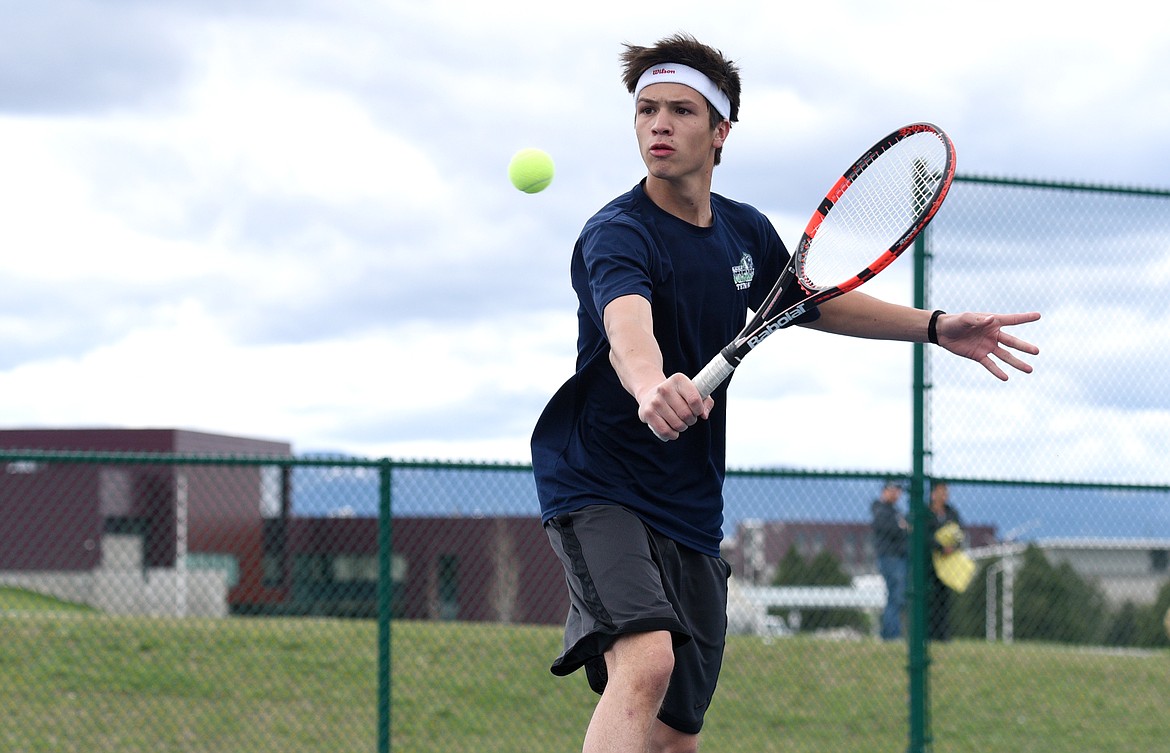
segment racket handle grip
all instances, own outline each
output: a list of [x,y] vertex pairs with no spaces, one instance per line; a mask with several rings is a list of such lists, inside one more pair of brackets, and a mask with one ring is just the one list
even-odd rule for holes
[[721,352],[713,358],[692,380],[704,399],[712,394],[725,379],[736,369]]

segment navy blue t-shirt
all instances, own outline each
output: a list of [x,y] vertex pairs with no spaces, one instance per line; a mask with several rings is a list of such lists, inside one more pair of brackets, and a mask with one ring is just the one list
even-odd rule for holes
[[[750,310],[761,304],[790,257],[769,220],[753,207],[711,194],[713,224],[706,228],[691,225],[656,207],[640,184],[604,207],[586,223],[574,248],[571,267],[572,283],[578,297],[578,355],[575,375],[553,396],[537,423],[532,438],[532,459],[543,520],[593,504],[620,504],[632,510],[650,526],[683,545],[715,557],[722,538],[726,419],[725,383],[715,392],[715,407],[708,421],[700,420],[671,442],[661,442],[637,416],[638,402],[623,388],[610,362],[602,315],[606,305],[618,297],[637,293],[651,302],[655,336],[662,351],[665,375],[680,372],[692,377],[740,331]],[[814,311],[803,322],[816,318]]]

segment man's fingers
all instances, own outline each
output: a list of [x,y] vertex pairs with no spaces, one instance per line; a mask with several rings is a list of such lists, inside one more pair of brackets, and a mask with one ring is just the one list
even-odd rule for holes
[[1019,338],[1001,331],[999,338],[1001,344],[1016,350],[1033,355],[1039,355],[1039,347]]
[[1000,348],[994,354],[1005,363],[1024,373],[1030,373],[1034,370],[1031,365],[1023,361],[1007,350]]
[[1002,381],[1008,381],[1008,376],[989,355],[987,355],[979,361],[985,369]]
[[676,432],[671,431],[665,432],[661,432],[652,425],[649,425],[649,427],[656,437],[663,442],[668,442],[678,438],[679,434]]
[[690,380],[681,374],[675,374],[659,385],[649,406],[649,414],[644,420],[658,438],[663,441],[671,441],[678,438],[684,430],[697,423],[699,419],[708,417],[715,400],[709,397],[703,398]]

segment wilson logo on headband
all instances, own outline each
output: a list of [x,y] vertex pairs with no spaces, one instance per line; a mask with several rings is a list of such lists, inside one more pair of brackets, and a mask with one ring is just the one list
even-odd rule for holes
[[666,63],[646,70],[640,77],[633,94],[636,101],[643,89],[652,84],[671,82],[679,83],[688,86],[704,96],[714,109],[725,119],[730,119],[731,105],[729,97],[715,85],[713,81],[701,72],[688,66],[671,63]]

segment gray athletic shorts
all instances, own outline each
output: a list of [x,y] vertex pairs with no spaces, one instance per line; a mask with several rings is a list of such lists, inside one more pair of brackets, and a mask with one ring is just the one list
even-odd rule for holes
[[718,679],[726,637],[727,581],[731,571],[726,562],[685,547],[645,526],[633,512],[616,505],[594,505],[550,519],[544,528],[565,570],[570,599],[564,639],[564,650],[551,666],[552,674],[566,676],[584,665],[591,688],[601,694],[608,680],[603,655],[622,634],[667,630],[674,636],[675,667],[658,719],[675,729],[692,735],[699,732]]

